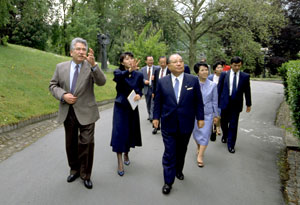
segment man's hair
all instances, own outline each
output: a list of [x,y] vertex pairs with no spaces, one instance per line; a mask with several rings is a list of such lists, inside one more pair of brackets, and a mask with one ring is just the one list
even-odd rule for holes
[[203,66],[207,68],[208,70],[208,64],[203,62],[199,62],[194,65],[194,70],[196,74],[198,74],[200,66]]
[[182,56],[180,54],[176,53],[172,54],[171,55],[167,57],[167,64],[171,63],[170,62],[170,57],[175,56],[173,55],[177,55],[181,57],[182,59]]
[[237,64],[241,62],[243,65],[243,61],[241,57],[237,56],[233,57],[231,60],[231,64],[236,63]]
[[166,64],[168,64],[168,58],[165,56],[160,56],[158,60],[158,61],[163,58],[166,58]]
[[148,58],[148,57],[152,57],[153,59],[153,56],[149,55],[148,54],[145,58],[146,61]]
[[86,40],[82,38],[76,37],[78,38],[74,38],[71,42],[70,49],[71,51],[74,50],[76,42],[77,43],[81,43],[85,45],[87,50],[88,50],[88,44]]
[[119,60],[120,66],[119,64],[119,69],[123,71],[125,70],[125,66],[122,64],[124,60],[124,59],[126,56],[130,56],[130,57],[134,58],[134,57],[133,53],[129,52],[123,52],[120,56]]
[[220,65],[223,67],[223,65],[221,61],[219,61],[215,62],[215,64],[213,66],[213,70],[216,70],[217,66]]

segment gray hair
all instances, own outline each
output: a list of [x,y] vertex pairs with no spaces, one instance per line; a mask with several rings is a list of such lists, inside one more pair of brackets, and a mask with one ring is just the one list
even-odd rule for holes
[[86,40],[82,38],[76,37],[78,38],[74,38],[71,42],[70,49],[71,51],[74,50],[75,44],[77,43],[81,43],[85,45],[86,46],[86,50],[88,50],[88,44]]

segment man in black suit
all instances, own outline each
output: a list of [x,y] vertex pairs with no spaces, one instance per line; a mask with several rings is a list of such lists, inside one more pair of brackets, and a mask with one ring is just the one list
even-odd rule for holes
[[[160,56],[158,62],[159,62],[159,66],[154,72],[153,89],[153,93],[152,95],[154,99],[155,95],[155,94],[157,86],[159,79],[163,78],[164,77],[169,74],[170,74],[170,70],[169,72],[167,65],[168,64],[167,60],[167,57],[165,56]],[[160,131],[160,127],[158,124],[158,128],[154,128],[152,132],[154,134],[156,134],[159,129]]]
[[231,60],[231,70],[221,73],[219,80],[218,86],[219,102],[219,106],[221,109],[221,126],[223,133],[222,140],[223,144],[227,142],[228,151],[231,153],[235,153],[235,146],[237,134],[239,115],[243,108],[243,98],[245,95],[246,105],[247,106],[246,111],[247,113],[251,111],[251,98],[250,79],[250,75],[240,71],[243,64],[242,58],[238,57],[233,57]]
[[197,126],[200,128],[204,126],[204,109],[200,87],[198,78],[192,75],[184,73],[184,63],[182,57],[178,54],[174,54],[169,57],[168,69],[171,71],[171,75],[161,78],[158,83],[154,100],[153,126],[157,128],[160,120],[161,122],[161,128],[164,146],[166,147],[163,156],[164,181],[165,183],[162,189],[163,194],[169,194],[175,179],[175,175],[180,180],[184,180],[183,170],[186,152],[188,143],[195,124],[195,118],[197,121]]

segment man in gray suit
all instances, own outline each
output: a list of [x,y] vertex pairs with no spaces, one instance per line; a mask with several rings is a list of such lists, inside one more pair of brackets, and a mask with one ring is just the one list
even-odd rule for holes
[[148,114],[148,121],[149,119],[152,123],[153,114],[153,110],[154,104],[152,93],[153,93],[153,88],[154,72],[156,68],[153,64],[154,62],[153,57],[151,56],[147,56],[146,59],[146,64],[148,64],[144,67],[142,67],[140,71],[143,73],[144,79],[144,86],[143,93],[145,96]]
[[85,187],[91,189],[93,185],[90,179],[92,170],[94,150],[94,133],[95,123],[99,118],[99,111],[96,102],[94,92],[94,83],[99,86],[105,85],[106,77],[95,61],[93,50],[90,48],[87,56],[88,45],[85,39],[80,38],[76,38],[72,40],[70,48],[71,61],[64,62],[57,64],[55,72],[50,82],[49,90],[56,99],[60,101],[59,107],[58,120],[59,123],[64,123],[66,146],[66,150],[68,161],[70,168],[70,174],[67,179],[67,182],[72,182],[80,176],[83,180]]

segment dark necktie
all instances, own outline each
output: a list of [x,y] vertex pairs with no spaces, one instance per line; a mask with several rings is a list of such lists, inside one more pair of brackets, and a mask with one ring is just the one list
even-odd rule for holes
[[179,87],[179,82],[178,78],[175,78],[175,82],[174,89],[176,100],[178,103],[178,99]]
[[76,86],[78,75],[78,73],[79,65],[77,64],[76,63],[75,70],[73,77],[71,91],[70,91],[73,95],[76,87]]
[[150,76],[151,68],[149,66],[148,71],[148,79],[150,82]]
[[233,81],[232,91],[231,98],[235,98],[237,89],[236,84],[237,79],[236,74],[236,72],[234,72],[234,76]]

